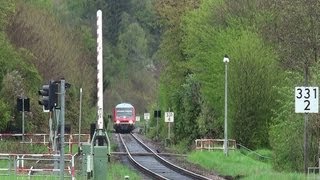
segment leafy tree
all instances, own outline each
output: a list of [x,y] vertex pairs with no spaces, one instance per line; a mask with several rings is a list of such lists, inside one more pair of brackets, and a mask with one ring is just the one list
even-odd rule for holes
[[[22,96],[23,98],[26,94],[24,85],[24,81],[22,77],[18,71],[11,71],[13,72],[8,72],[4,77],[3,81],[2,82],[2,87],[3,87],[0,92],[1,95],[6,102],[7,106],[7,108],[4,103],[2,107],[6,107],[9,111],[5,113],[11,114],[12,118],[13,116],[11,123],[15,124],[17,126],[13,127],[7,127],[10,128],[16,128],[21,129],[20,113],[17,111],[16,107],[17,107],[16,103],[16,99]],[[6,118],[8,119],[4,119],[4,122],[7,122],[12,119]]]
[[[17,1],[16,6],[16,14],[12,18],[7,30],[7,34],[11,41],[19,49],[19,57],[29,63],[16,63],[21,70],[19,71],[28,83],[24,83],[31,88],[26,94],[37,99],[34,94],[41,85],[40,74],[44,83],[48,83],[49,80],[58,80],[63,77],[70,83],[71,83],[75,93],[71,99],[70,104],[76,104],[79,93],[78,88],[83,87],[86,92],[83,97],[83,103],[87,105],[83,108],[84,120],[91,121],[92,117],[85,117],[90,115],[91,107],[95,104],[91,96],[95,87],[92,78],[95,78],[93,65],[90,59],[91,57],[86,48],[93,42],[83,43],[82,36],[77,36],[79,31],[72,29],[72,27],[66,27],[58,21],[51,11],[46,11],[45,9],[39,8],[29,1]],[[34,105],[40,107],[34,109],[32,114],[34,121],[34,125],[47,125],[47,122],[43,120],[45,116],[40,112],[41,106]],[[77,117],[78,112],[71,109],[65,113],[67,117]],[[86,31],[88,36],[88,29]]]
[[3,130],[7,128],[7,124],[10,120],[11,116],[10,113],[10,109],[7,103],[2,99],[0,99],[0,110],[2,113],[0,115],[0,120],[1,118],[0,125],[0,130]]
[[13,71],[6,74],[2,82],[2,84],[1,95],[7,99],[8,101],[9,99],[8,103],[13,109],[10,111],[14,111],[15,107],[16,98],[20,96],[24,96],[26,94],[24,86],[23,78],[22,77],[19,73],[18,71]]
[[112,45],[116,45],[120,31],[119,32],[120,27],[121,19],[123,12],[128,12],[129,8],[130,8],[131,2],[126,0],[108,0],[104,2],[108,3],[107,4],[107,6],[105,10],[106,12],[106,16],[104,21],[106,22],[105,25],[109,25],[110,26],[106,26],[107,31],[106,31],[105,35],[108,40],[109,41],[110,41]]
[[[155,2],[155,7],[157,14],[159,17],[160,26],[163,28],[162,39],[159,49],[157,53],[157,59],[155,59],[154,64],[157,64],[161,72],[160,82],[159,87],[160,87],[159,98],[158,106],[162,107],[163,109],[167,109],[171,106],[176,106],[177,101],[175,101],[173,96],[179,93],[180,88],[185,82],[185,77],[189,74],[189,70],[184,61],[185,60],[181,46],[182,35],[181,26],[181,19],[185,14],[189,10],[196,8],[200,2],[198,0],[186,1],[161,0]],[[182,110],[179,112],[189,113]]]
[[155,6],[156,1],[152,0],[131,0],[131,3],[132,7],[130,10],[130,14],[133,14],[133,16],[146,33],[146,37],[148,45],[148,55],[152,56],[158,49],[160,42],[160,35],[161,28],[158,22],[156,13],[154,9],[154,4]]
[[186,140],[190,143],[198,137],[198,126],[196,121],[198,116],[201,111],[200,107],[201,107],[200,85],[194,79],[193,75],[187,76],[186,82],[182,86],[174,97],[174,101],[173,110],[178,116],[176,116],[174,125],[175,139],[177,143],[182,140]]
[[[305,68],[311,67],[317,60],[319,52],[319,44],[318,40],[319,32],[316,30],[320,28],[320,24],[318,20],[320,16],[319,12],[317,10],[320,6],[318,0],[312,1],[297,1],[299,0],[292,1],[286,0],[284,1],[269,1],[266,6],[267,9],[272,12],[273,16],[272,20],[264,30],[265,34],[264,34],[268,39],[277,44],[278,49],[280,53],[281,61],[283,67],[289,69],[294,69],[303,72]],[[309,77],[309,72],[307,72]]]
[[268,135],[270,120],[273,114],[270,108],[275,106],[276,94],[272,87],[278,84],[277,75],[282,75],[277,69],[276,57],[273,49],[272,49],[262,42],[256,34],[249,32],[243,32],[237,40],[233,40],[235,45],[232,49],[236,50],[231,53],[233,57],[230,63],[230,86],[230,103],[232,108],[231,112],[232,130],[234,137],[240,142],[251,148],[269,147]]
[[270,140],[271,146],[274,152],[273,163],[274,168],[280,170],[293,171],[302,171],[303,169],[303,150],[303,117],[294,113],[294,104],[292,100],[294,93],[294,83],[301,80],[303,78],[297,73],[287,71],[285,79],[283,81],[283,85],[274,87],[277,92],[278,96],[277,103],[278,105],[271,109],[275,112],[271,122],[270,133]]
[[[35,107],[34,104],[36,104],[34,98],[40,81],[40,77],[38,72],[33,65],[29,63],[33,56],[25,49],[16,49],[12,46],[4,33],[0,31],[0,65],[1,63],[0,72],[0,83],[1,105],[3,117],[0,123],[5,125],[0,127],[0,131],[4,131],[7,128],[15,128],[13,127],[7,127],[8,121],[14,118],[16,122],[10,122],[20,127],[19,125],[21,121],[18,120],[20,116],[16,109],[16,97],[23,95],[29,97],[31,100],[31,107]],[[32,113],[36,114],[34,108],[31,108]],[[36,120],[37,118],[33,119]]]
[[13,14],[14,10],[14,2],[13,0],[9,0],[7,1],[1,1],[0,4],[0,31],[3,31],[6,26],[7,26],[9,19],[9,17]]
[[139,23],[140,24],[145,28],[143,29],[153,29],[156,25],[156,18],[155,11],[153,11],[153,3],[156,1],[152,0],[131,0],[131,4],[132,8],[130,10],[130,14],[134,14],[134,15]]
[[[105,45],[104,49],[106,53],[104,53],[105,64],[104,68],[106,69],[104,76],[106,87],[106,98],[110,103],[105,104],[107,111],[111,111],[111,108],[116,104],[122,101],[130,102],[137,106],[137,111],[143,111],[149,105],[145,102],[149,102],[155,94],[154,89],[155,80],[153,74],[154,66],[151,60],[158,45],[159,33],[153,29],[153,23],[156,24],[155,22],[149,23],[153,16],[154,15],[145,13],[153,10],[148,1],[141,1],[137,2],[132,0],[124,2],[120,1],[108,1],[106,7],[102,9],[102,11],[108,13],[103,17],[107,19],[104,23],[106,27],[105,33]],[[139,12],[135,11],[139,8]]]
[[[284,86],[293,90],[295,86],[308,85],[315,86],[318,82],[319,76],[318,70],[319,38],[319,30],[320,25],[318,20],[320,16],[318,9],[319,9],[319,1],[271,1],[265,2],[265,9],[272,12],[271,21],[268,22],[262,30],[264,37],[271,42],[274,43],[279,55],[281,64],[283,68],[292,72],[288,73],[294,81],[287,81]],[[292,137],[296,137],[294,141],[297,142],[295,151],[300,153],[292,153],[292,145],[284,141],[279,141],[276,136],[272,136],[272,140],[278,142],[273,144],[274,149],[277,156],[275,161],[278,168],[289,170],[302,170],[301,164],[298,161],[302,162],[302,151],[303,143],[301,134],[305,132],[299,128],[305,126],[301,124],[302,117],[289,114],[286,118],[283,114],[291,112],[288,106],[288,102],[292,100],[293,95],[280,100],[287,103],[282,105],[285,112],[279,111],[281,110],[275,112],[275,124],[279,125],[270,130],[277,134],[282,134],[281,129],[276,127],[289,124],[288,127],[297,127],[298,130],[290,129],[286,131],[286,135]],[[314,160],[311,158],[318,154],[317,146],[319,137],[319,117],[316,115],[310,117],[310,121],[309,119],[306,133],[308,134],[307,141],[309,160],[308,165],[313,164]],[[286,160],[287,163],[279,162],[288,156],[292,158],[291,160]],[[282,117],[283,122],[279,121],[280,117]],[[290,122],[286,121],[290,118]],[[299,78],[292,78],[294,77],[301,77]]]
[[128,27],[123,34],[120,34],[119,39],[119,43],[118,45],[122,52],[123,59],[125,59],[128,63],[133,65],[134,66],[140,65],[144,65],[146,64],[147,50],[147,43],[144,31],[137,23],[133,23],[128,26]]
[[204,100],[202,100],[201,105],[201,111],[196,121],[199,130],[198,135],[201,138],[210,138],[221,137],[221,133],[223,132],[223,127],[222,127],[220,122],[217,117],[217,113],[215,109],[209,103]]
[[[185,56],[190,61],[187,66],[194,73],[196,78],[201,83],[201,92],[203,100],[208,103],[212,110],[214,115],[206,122],[216,126],[216,128],[207,128],[207,130],[214,129],[218,132],[211,133],[221,137],[223,133],[224,106],[224,65],[222,61],[224,54],[228,54],[230,58],[229,69],[229,96],[228,121],[231,126],[229,130],[231,136],[235,138],[239,142],[245,145],[253,148],[269,146],[268,136],[269,122],[272,116],[270,109],[273,106],[275,95],[272,88],[277,82],[275,74],[277,74],[277,67],[276,56],[274,50],[266,44],[263,41],[256,32],[258,30],[253,27],[250,27],[251,23],[246,23],[246,17],[231,16],[221,17],[220,10],[225,4],[221,1],[204,1],[200,8],[188,14],[184,19],[183,29],[185,34],[183,38],[183,47]],[[213,22],[210,20],[218,18],[220,21]]]

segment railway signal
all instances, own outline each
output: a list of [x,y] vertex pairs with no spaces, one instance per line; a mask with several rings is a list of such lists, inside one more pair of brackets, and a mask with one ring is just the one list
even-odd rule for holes
[[[49,107],[51,112],[53,108],[57,106],[58,101],[58,97],[59,85],[58,83],[51,81],[49,87]],[[65,87],[66,89],[66,86]]]
[[42,105],[44,110],[45,111],[49,111],[50,107],[49,109],[49,85],[43,85],[41,89],[38,92],[38,94],[42,96],[39,101],[39,105]]
[[50,81],[50,83],[42,86],[42,88],[38,91],[39,95],[41,95],[42,96],[39,101],[39,105],[42,105],[45,112],[52,111],[54,107],[58,106],[57,105],[58,99],[58,93],[57,95],[58,90],[58,86],[59,84],[53,81]]
[[25,111],[30,112],[30,99],[26,97],[18,97],[17,100],[17,110],[23,112]]
[[161,118],[161,110],[155,110],[154,113],[154,118]]
[[159,127],[158,118],[161,118],[161,110],[155,110],[154,113],[154,118],[156,118],[157,126],[157,134],[156,138],[158,139],[159,131]]

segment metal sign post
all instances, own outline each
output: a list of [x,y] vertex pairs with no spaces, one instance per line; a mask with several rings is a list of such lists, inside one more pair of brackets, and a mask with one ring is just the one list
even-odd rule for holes
[[227,55],[225,55],[223,61],[225,64],[225,111],[224,128],[224,143],[223,145],[224,149],[224,153],[227,157],[228,153],[228,141],[227,134],[228,136],[227,129],[228,129],[227,126],[228,122],[227,124],[227,111],[228,113],[227,106],[227,96],[228,98],[227,91],[227,83],[228,85],[227,80],[228,80],[227,75],[227,64],[229,63],[229,59]]
[[17,99],[17,107],[18,111],[22,111],[22,140],[24,143],[25,129],[25,111],[30,111],[30,102],[29,98],[27,98],[23,96],[22,96],[18,98]]
[[60,179],[63,180],[64,178],[64,170],[65,166],[64,161],[65,157],[64,148],[64,140],[65,122],[65,80],[63,79],[61,80],[60,93],[61,98],[60,107],[61,108],[60,111],[61,124],[60,127],[61,127],[60,132],[60,139],[61,143],[60,154]]
[[157,134],[156,137],[158,141],[159,138],[159,124],[158,120],[159,122],[158,118],[161,118],[161,110],[157,110],[155,111],[154,112],[154,117],[156,118],[157,124]]
[[79,128],[78,143],[78,149],[80,146],[80,141],[81,127],[81,122],[82,108],[82,88],[80,88],[80,98],[79,113]]
[[25,127],[24,122],[25,124],[24,120],[25,116],[24,112],[25,114],[24,110],[25,112],[24,102],[24,98],[22,98],[22,141],[24,142]]
[[144,118],[146,126],[145,129],[145,133],[146,135],[147,131],[149,125],[150,113],[144,113]]
[[318,113],[319,111],[319,88],[317,87],[295,87],[295,112],[298,113],[304,113],[304,161],[304,165],[305,173],[307,173],[308,165],[308,150],[307,146],[308,142],[307,141],[308,133],[307,129],[308,117],[308,113]]

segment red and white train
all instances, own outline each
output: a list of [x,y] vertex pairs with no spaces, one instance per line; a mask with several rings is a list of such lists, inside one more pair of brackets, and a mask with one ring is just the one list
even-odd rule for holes
[[121,103],[117,105],[113,109],[113,120],[114,128],[117,133],[128,133],[132,131],[135,127],[136,115],[134,106],[128,103]]

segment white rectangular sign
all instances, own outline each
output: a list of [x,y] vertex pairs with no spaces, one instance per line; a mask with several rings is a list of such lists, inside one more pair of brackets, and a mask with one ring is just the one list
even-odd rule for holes
[[318,113],[319,111],[319,88],[317,87],[295,87],[295,112],[298,113]]
[[149,120],[150,118],[150,113],[144,113],[144,120]]
[[140,116],[136,116],[136,121],[140,121]]
[[174,112],[165,112],[165,122],[174,122]]

